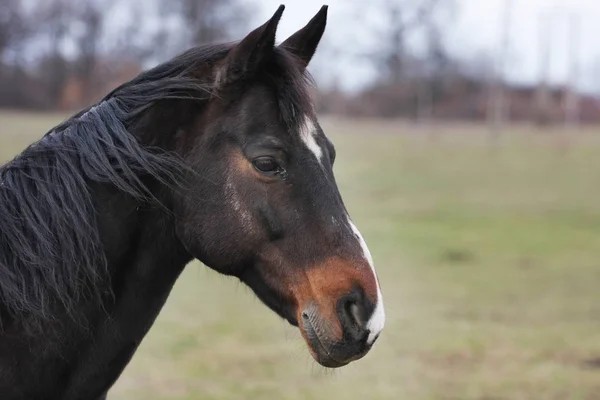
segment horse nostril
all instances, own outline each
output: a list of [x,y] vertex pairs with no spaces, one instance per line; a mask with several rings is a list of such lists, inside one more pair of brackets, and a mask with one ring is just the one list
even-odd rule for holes
[[347,307],[347,312],[350,318],[349,318],[357,328],[363,326],[362,318],[359,307],[356,303],[352,302],[348,302]]
[[345,335],[354,340],[359,340],[367,334],[366,328],[366,322],[365,307],[363,306],[361,301],[354,296],[346,296],[345,298],[341,299],[338,310],[340,321]]

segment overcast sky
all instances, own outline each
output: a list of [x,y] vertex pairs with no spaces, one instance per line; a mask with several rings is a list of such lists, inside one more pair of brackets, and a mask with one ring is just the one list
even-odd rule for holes
[[[569,13],[577,13],[579,20],[579,65],[578,84],[592,90],[600,90],[600,0],[513,0],[512,16],[510,24],[510,45],[506,73],[512,81],[533,82],[538,81],[540,68],[540,19],[553,20],[550,71],[552,82],[564,83],[569,75],[569,59],[567,17]],[[251,0],[261,5],[255,16],[257,23],[270,17],[280,3],[287,5],[279,29],[279,41],[284,39],[307,22],[324,3],[329,5],[329,18],[326,38],[329,43],[338,45],[346,40],[356,47],[366,45],[360,42],[367,24],[368,5],[371,1],[325,0]],[[453,17],[447,16],[451,28],[446,31],[446,42],[452,52],[466,58],[472,57],[483,52],[493,53],[499,49],[502,31],[501,27],[505,0],[455,0],[456,4]],[[351,62],[342,62],[337,65],[336,69],[348,88],[372,78],[372,72],[367,66]],[[356,12],[356,4],[363,4],[366,9]],[[314,68],[325,62],[325,58],[319,58]],[[397,0],[409,4],[411,0]],[[370,23],[379,23],[371,17]],[[362,17],[363,13],[366,19],[363,24]]]

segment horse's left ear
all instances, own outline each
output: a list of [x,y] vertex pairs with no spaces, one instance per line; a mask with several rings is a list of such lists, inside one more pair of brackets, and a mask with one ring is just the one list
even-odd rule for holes
[[314,17],[309,22],[306,26],[295,33],[283,42],[280,46],[284,47],[290,52],[299,58],[305,68],[307,67],[316,51],[318,45],[323,35],[326,25],[328,5],[324,5]]
[[234,47],[226,57],[223,65],[217,76],[217,84],[221,86],[255,74],[269,58],[273,52],[275,44],[275,37],[278,24],[285,7],[284,5],[280,5],[274,15],[264,24],[251,32]]

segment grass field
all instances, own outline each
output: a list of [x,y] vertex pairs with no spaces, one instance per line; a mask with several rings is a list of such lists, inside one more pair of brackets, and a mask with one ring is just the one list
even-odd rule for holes
[[[108,398],[117,399],[454,399],[458,400],[527,399],[600,399],[600,131],[574,134],[567,152],[557,135],[515,129],[491,149],[482,131],[473,127],[453,128],[432,137],[396,123],[326,121],[322,124],[338,148],[336,175],[346,204],[370,246],[382,284],[388,317],[386,328],[372,352],[363,359],[340,370],[326,372],[312,361],[299,334],[283,323],[236,281],[219,276],[198,264],[189,265],[158,320]],[[61,119],[57,116],[0,113],[0,160],[6,160]]]

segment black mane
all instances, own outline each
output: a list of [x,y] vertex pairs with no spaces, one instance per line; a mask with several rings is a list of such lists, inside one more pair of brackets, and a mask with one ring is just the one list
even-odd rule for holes
[[[112,91],[99,103],[79,113],[50,131],[42,138],[0,169],[0,290],[1,318],[26,316],[38,321],[48,318],[51,305],[59,304],[69,312],[77,302],[85,298],[99,302],[110,293],[108,270],[97,227],[90,183],[109,184],[142,201],[151,201],[153,196],[144,178],[151,177],[165,184],[173,184],[184,165],[174,153],[140,144],[138,122],[158,107],[169,107],[164,101],[174,100],[202,104],[215,95],[212,76],[196,76],[198,71],[223,59],[233,46],[228,44],[195,48],[142,74]],[[307,75],[301,70],[292,55],[282,49],[276,49],[271,62],[260,78],[273,88],[278,97],[282,120],[290,125],[295,125],[303,114],[312,112]]]

